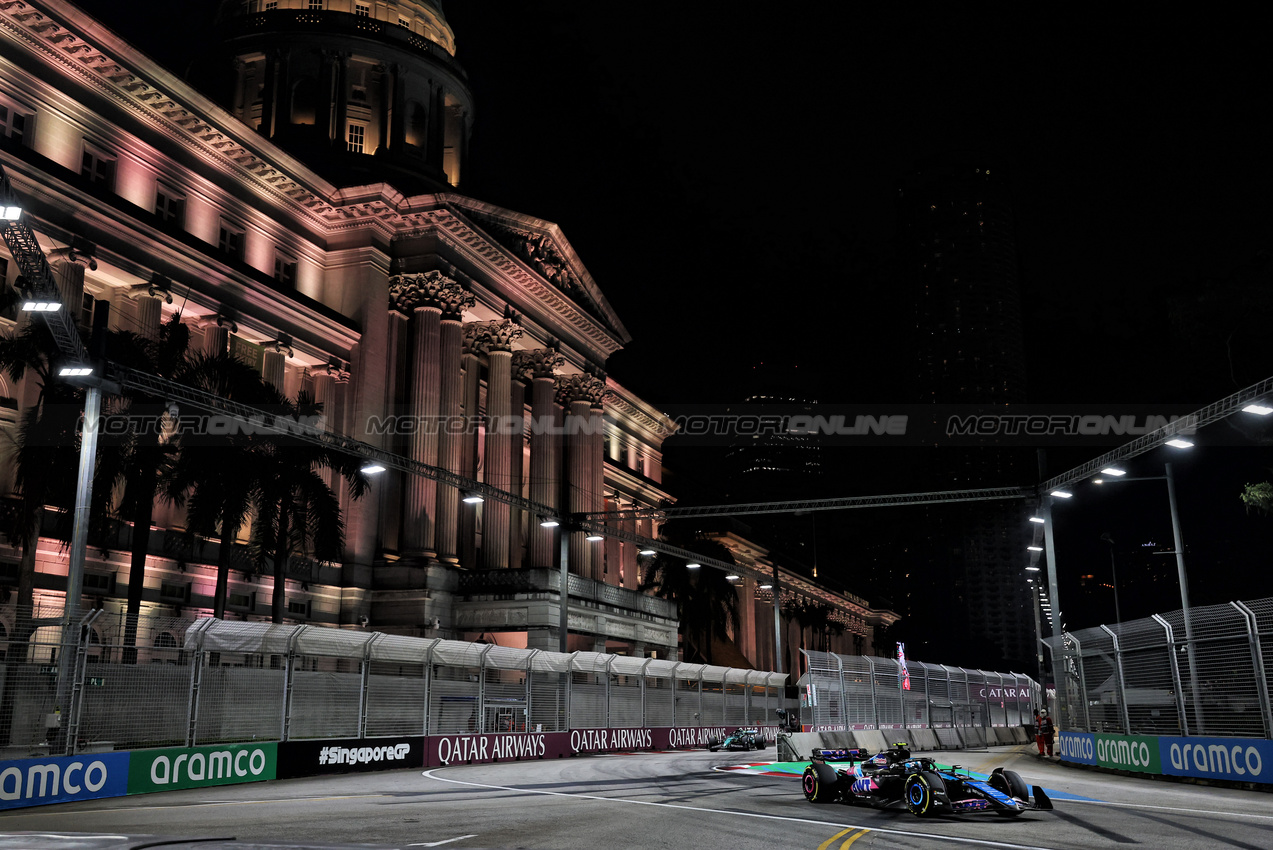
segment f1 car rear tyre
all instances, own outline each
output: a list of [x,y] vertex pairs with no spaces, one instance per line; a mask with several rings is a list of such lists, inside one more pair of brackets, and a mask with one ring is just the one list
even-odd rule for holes
[[938,775],[932,772],[926,772],[912,774],[906,778],[904,788],[904,798],[908,809],[918,817],[927,817],[936,813],[934,795],[945,791],[945,784]]
[[[802,790],[807,800],[812,803],[818,804],[834,802],[837,796],[835,788],[837,781],[834,771],[822,765],[815,764],[806,768],[802,777]],[[827,773],[831,774],[828,778]]]

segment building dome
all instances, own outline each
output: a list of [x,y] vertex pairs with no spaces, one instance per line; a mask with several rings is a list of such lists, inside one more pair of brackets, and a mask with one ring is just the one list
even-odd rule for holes
[[437,0],[224,0],[218,14],[219,46],[204,69],[228,109],[247,124],[294,154],[338,186],[387,180],[408,194],[459,186],[466,161],[474,108],[465,73],[455,59],[455,38]]
[[454,57],[456,48],[454,34],[446,20],[439,0],[222,0],[218,17],[222,20],[245,17],[259,13],[272,12],[329,12],[349,14],[372,19],[400,27],[437,45]]

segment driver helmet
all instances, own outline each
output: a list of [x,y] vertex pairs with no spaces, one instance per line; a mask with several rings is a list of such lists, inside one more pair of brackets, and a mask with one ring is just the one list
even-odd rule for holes
[[900,742],[895,745],[893,756],[895,761],[905,761],[911,759],[911,753],[908,745],[904,742]]

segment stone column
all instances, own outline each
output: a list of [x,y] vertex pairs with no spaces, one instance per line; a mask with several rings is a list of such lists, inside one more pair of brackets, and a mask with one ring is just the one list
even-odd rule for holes
[[246,123],[246,108],[247,104],[245,100],[246,72],[247,65],[242,59],[234,58],[232,63],[235,74],[235,86],[232,98],[232,112],[235,116]]
[[[607,393],[603,373],[588,376],[585,392],[589,403],[584,449],[587,453],[584,489],[584,511],[590,513],[604,511],[604,474],[605,454],[603,424],[603,401]],[[590,551],[592,579],[599,581],[605,581],[612,584],[617,583],[617,568],[612,576],[607,574],[603,546],[595,543]]]
[[281,333],[276,341],[266,344],[266,349],[264,353],[262,375],[263,380],[273,385],[280,395],[284,395],[285,367],[287,357],[294,356],[294,352],[291,346],[291,337]]
[[379,76],[379,98],[377,114],[378,128],[377,148],[369,151],[373,153],[377,150],[389,151],[389,139],[392,96],[392,79],[389,67],[386,63],[380,63],[375,69]]
[[[524,475],[526,389],[533,381],[528,351],[518,351],[513,354],[511,391],[510,395],[511,423],[514,431],[510,459],[510,492],[519,496],[525,496]],[[521,508],[513,507],[510,511],[509,568],[520,569],[525,564],[524,551],[526,513]]]
[[405,146],[405,131],[406,125],[410,118],[406,113],[405,84],[407,73],[405,67],[399,64],[393,64],[393,104],[389,135],[389,148],[395,152],[401,152]]
[[740,628],[740,634],[737,644],[749,662],[756,664],[756,639],[755,596],[756,582],[754,578],[749,575],[744,575],[740,582],[736,585],[739,596]]
[[432,92],[427,138],[427,147],[426,160],[427,164],[440,171],[443,167],[444,158],[446,113],[444,88],[439,83]]
[[[530,469],[529,480],[531,501],[557,508],[559,504],[558,461],[560,435],[559,408],[554,402],[555,370],[564,363],[564,358],[554,349],[548,348],[525,352],[530,359],[531,395]],[[529,517],[527,521],[530,538],[530,566],[537,568],[553,568],[556,564],[557,548],[554,544],[555,532],[539,527],[539,517]]]
[[328,140],[332,139],[332,124],[335,111],[333,101],[334,93],[339,75],[337,68],[337,53],[329,50],[320,50],[319,55],[318,93],[315,103],[314,127],[318,137]]
[[[464,309],[473,306],[475,299],[471,293],[460,287],[448,291],[449,298],[444,302],[441,320],[439,360],[441,383],[439,401],[438,465],[456,474],[461,473],[461,457],[464,430],[459,427],[462,417],[463,391],[463,338],[462,315]],[[454,487],[439,483],[437,491],[436,539],[438,560],[452,564],[458,563],[459,491]]]
[[[622,563],[623,585],[626,589],[637,590],[639,583],[638,553],[641,549],[638,544],[625,540],[622,551]],[[623,519],[619,524],[621,529],[626,532],[635,534],[637,530],[637,523],[635,519]],[[637,508],[636,502],[625,505],[629,508]]]
[[162,307],[164,303],[171,304],[173,300],[170,290],[171,282],[160,275],[154,275],[150,283],[134,287],[133,291],[138,318],[136,327],[131,329],[141,336],[151,339],[158,339],[162,320]]
[[[349,52],[343,50],[337,54],[334,76],[335,87],[334,98],[335,125],[334,140],[336,150],[343,151],[347,150],[348,127],[348,102],[350,90],[348,68]],[[366,148],[371,139],[364,138],[364,152],[372,152]]]
[[205,326],[205,332],[203,349],[205,354],[215,357],[228,354],[230,334],[238,331],[237,325],[229,315],[223,312],[216,316],[214,320],[208,320]]
[[[559,384],[558,396],[566,410],[564,445],[566,449],[565,478],[562,503],[569,514],[596,512],[596,496],[600,494],[600,487],[594,490],[596,442],[590,432],[593,427],[591,408],[597,379],[589,374],[568,376]],[[570,533],[569,554],[571,570],[582,576],[597,579],[602,578],[594,568],[593,544],[586,541],[584,532]],[[599,556],[595,563],[602,562]]]
[[[483,479],[486,484],[507,492],[511,489],[511,456],[514,440],[511,404],[512,342],[521,336],[523,330],[515,324],[516,315],[506,311],[505,319],[488,324],[487,345],[489,364],[487,387],[487,424],[485,436],[485,466]],[[506,569],[509,565],[510,525],[510,505],[489,498],[483,505],[483,566],[489,569]]]
[[315,404],[321,407],[321,413],[324,423],[324,430],[334,433],[340,431],[334,418],[336,414],[334,402],[336,380],[330,366],[316,371],[313,376],[313,399]]
[[[623,586],[622,563],[625,544],[613,535],[607,534],[603,545],[605,556],[604,560],[605,578],[607,583],[618,586]],[[616,497],[603,499],[603,510],[608,511],[618,510],[622,502]],[[613,521],[607,523],[607,527],[618,528],[619,524]]]
[[264,67],[261,114],[258,132],[267,138],[273,137],[276,104],[277,68],[279,57],[278,51],[267,51],[264,62]]
[[[408,410],[416,425],[411,441],[409,456],[412,460],[431,466],[438,466],[438,425],[441,396],[440,339],[443,304],[460,285],[435,270],[424,274],[396,275],[389,280],[390,307],[411,317],[411,348]],[[436,537],[437,481],[421,476],[412,476],[405,482],[404,493],[402,555],[434,559],[437,554]]]
[[[462,413],[464,420],[460,451],[460,476],[472,479],[476,477],[478,454],[478,436],[481,359],[484,347],[485,323],[469,323],[464,326],[462,357],[463,372],[462,393]],[[459,514],[459,564],[471,570],[476,567],[476,537],[478,505],[464,505]]]
[[[65,252],[65,258],[59,269],[58,284],[63,307],[78,326],[83,302],[85,273],[88,268],[96,270],[95,245],[78,237],[73,237],[71,246]],[[92,327],[84,328],[86,341]]]

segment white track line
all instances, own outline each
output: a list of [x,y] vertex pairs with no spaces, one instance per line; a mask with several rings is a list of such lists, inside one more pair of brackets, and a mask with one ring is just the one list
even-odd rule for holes
[[1067,799],[1058,802],[1131,808],[1158,810],[1208,815],[1216,815],[1240,818],[1245,818],[1273,820],[1273,815],[1264,815],[1216,810],[1183,809],[1178,807],[1104,801]]
[[819,826],[869,830],[873,833],[894,835],[934,840],[941,842],[968,844],[989,847],[1008,848],[1012,850],[1057,850],[1052,848],[1035,845],[1025,845],[931,833],[916,832],[885,828],[872,825],[837,823],[827,821],[761,814],[750,812],[724,810],[666,803],[514,787],[462,781],[433,775],[436,769],[423,771],[423,776],[437,781],[479,788],[507,791],[521,794],[530,793],[611,803],[619,803],[675,809],[699,813],[722,814],[733,818],[746,817]]
[[[123,806],[100,809],[89,809],[42,811],[23,809],[10,809],[4,811],[20,816],[53,816],[70,817],[81,814],[96,813],[116,813],[137,811],[229,806],[238,805],[256,805],[278,803],[288,803],[381,797],[388,796],[384,794],[362,794],[360,795],[344,795],[324,797],[311,797],[232,801],[204,801],[193,803],[176,803],[167,805]],[[114,799],[128,799],[122,796]]]

